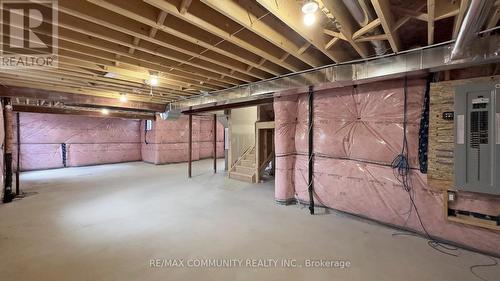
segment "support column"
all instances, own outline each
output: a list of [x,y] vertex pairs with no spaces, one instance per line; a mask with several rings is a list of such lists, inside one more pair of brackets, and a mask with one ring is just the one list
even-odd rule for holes
[[213,116],[214,119],[213,124],[213,147],[214,157],[214,161],[213,166],[214,164],[214,173],[218,172],[217,171],[217,116],[215,113]]
[[314,213],[314,206],[313,183],[313,171],[314,173],[313,166],[314,165],[313,158],[313,105],[314,95],[313,86],[309,86],[309,109],[308,107],[309,113],[309,119],[308,124],[309,128],[308,133],[308,160],[309,158],[308,167],[308,190],[310,203],[309,206],[310,214],[313,215]]
[[16,173],[16,195],[19,196],[20,194],[20,161],[21,155],[20,126],[20,113],[18,112],[16,112],[16,116],[17,140],[17,154]]
[[6,98],[3,99],[4,129],[5,133],[4,146],[4,169],[5,173],[4,188],[4,194],[3,201],[4,203],[11,202],[15,195],[12,191],[12,158],[13,136],[13,117],[12,106],[10,103],[10,99]]
[[188,128],[189,126],[188,143],[188,177],[191,178],[192,176],[192,116],[193,115],[189,114],[189,121]]

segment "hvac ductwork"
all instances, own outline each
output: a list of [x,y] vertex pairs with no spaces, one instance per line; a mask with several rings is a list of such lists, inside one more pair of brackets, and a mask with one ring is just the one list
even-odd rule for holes
[[170,104],[170,105],[166,111],[159,114],[161,119],[164,120],[177,120],[181,115],[181,111],[177,108],[172,108],[172,104]]
[[190,107],[194,109],[209,108],[214,106],[225,105],[242,101],[249,101],[264,98],[278,94],[307,92],[308,85],[315,85],[315,90],[347,86],[348,85],[359,84],[417,73],[438,71],[450,69],[463,68],[469,66],[500,62],[500,36],[488,36],[475,41],[465,50],[465,56],[458,60],[451,60],[452,42],[447,42],[429,47],[421,48],[375,58],[348,62],[290,74],[258,82],[212,92],[207,95],[202,95],[172,103],[171,108],[175,109],[186,110]]
[[[363,27],[376,18],[375,13],[367,3],[366,0],[343,0],[344,4],[353,17],[359,25],[359,27]],[[371,41],[377,55],[382,55],[386,53],[388,49],[386,45],[385,41]],[[383,32],[380,27],[379,27],[369,34],[375,35],[378,34],[382,34]]]
[[484,23],[489,12],[492,6],[494,1],[486,0],[472,0],[465,16],[458,35],[453,49],[451,54],[451,58],[455,59],[459,58],[464,55],[463,52],[464,48],[476,37],[478,32]]

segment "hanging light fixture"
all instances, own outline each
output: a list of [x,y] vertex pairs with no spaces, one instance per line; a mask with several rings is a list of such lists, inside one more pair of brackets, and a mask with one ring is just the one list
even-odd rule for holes
[[316,19],[315,14],[311,13],[312,14],[305,14],[304,17],[304,23],[306,26],[310,26],[314,24]]
[[318,3],[314,0],[305,0],[302,7],[302,11],[304,14],[304,18],[303,18],[305,26],[310,26],[314,24],[316,20],[316,18],[315,14],[319,7]]
[[314,0],[305,0],[302,7],[302,12],[305,14],[311,14],[315,13],[318,9],[319,7],[318,3]]
[[151,86],[157,86],[159,81],[158,78],[158,76],[156,75],[150,75],[150,77],[149,81]]
[[127,102],[128,99],[126,94],[122,93],[121,95],[120,93],[120,101],[123,102]]

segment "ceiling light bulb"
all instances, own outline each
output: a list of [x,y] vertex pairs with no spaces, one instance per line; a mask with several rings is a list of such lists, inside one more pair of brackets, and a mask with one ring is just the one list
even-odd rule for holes
[[306,14],[304,17],[304,23],[306,26],[310,26],[314,24],[316,19],[314,14],[312,13],[310,14]]
[[150,83],[153,87],[154,86],[158,85],[158,77],[154,75],[153,74],[150,78]]
[[109,110],[107,108],[103,108],[102,110],[101,108],[101,113],[104,115],[108,115],[109,114]]
[[319,7],[317,2],[313,0],[308,0],[310,1],[304,1],[304,3],[302,7],[302,12],[306,14],[310,14],[315,13],[318,9]]
[[125,94],[121,94],[120,97],[120,101],[123,102],[127,102],[127,100],[128,100],[126,95]]

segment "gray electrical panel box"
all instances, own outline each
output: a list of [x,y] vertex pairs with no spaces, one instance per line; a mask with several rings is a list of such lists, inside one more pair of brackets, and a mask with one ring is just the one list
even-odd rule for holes
[[479,85],[465,85],[456,88],[454,101],[455,109],[454,120],[455,118],[455,143],[454,164],[455,186],[459,190],[491,194],[500,194],[500,84],[483,84]]

